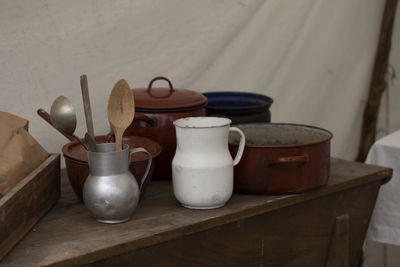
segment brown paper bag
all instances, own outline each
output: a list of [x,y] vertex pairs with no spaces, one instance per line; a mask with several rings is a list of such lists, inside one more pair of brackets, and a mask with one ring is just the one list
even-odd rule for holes
[[27,132],[28,121],[5,112],[0,112],[0,163],[0,197],[5,194],[21,180],[47,159],[48,154],[32,136]]
[[0,111],[0,151],[2,151],[6,145],[7,144],[8,144],[12,137],[14,133],[15,132],[22,128],[24,128],[27,132],[28,130],[28,120],[22,118],[11,114],[9,113]]

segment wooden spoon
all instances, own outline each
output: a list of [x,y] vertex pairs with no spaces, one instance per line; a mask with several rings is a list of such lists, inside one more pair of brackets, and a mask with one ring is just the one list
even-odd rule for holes
[[108,101],[108,105],[107,109],[109,122],[115,135],[115,143],[116,141],[115,151],[119,151],[122,150],[122,138],[123,134],[126,129],[132,122],[134,118],[135,108],[134,99],[133,94],[129,85],[124,79],[120,79],[114,86],[110,94]]

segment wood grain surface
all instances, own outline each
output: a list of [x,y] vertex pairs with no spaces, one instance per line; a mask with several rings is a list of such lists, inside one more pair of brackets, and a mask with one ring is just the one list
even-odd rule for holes
[[60,196],[60,154],[52,154],[45,161],[26,177],[22,180],[4,196],[0,200],[0,212],[1,216],[0,225],[0,259],[20,240],[29,232],[34,225],[51,207],[55,205]]
[[225,207],[213,210],[201,211],[182,208],[173,197],[171,182],[152,182],[132,218],[127,224],[107,225],[96,222],[90,215],[84,206],[74,195],[63,172],[62,196],[57,206],[42,219],[31,233],[1,262],[0,266],[76,266],[81,265],[114,266],[130,265],[141,266],[296,266],[325,266],[329,257],[329,244],[333,243],[335,224],[339,215],[349,214],[349,267],[357,263],[369,221],[380,185],[390,179],[392,173],[391,169],[336,159],[332,159],[329,184],[319,189],[294,195],[268,196],[260,196],[235,194]]
[[329,248],[327,267],[349,267],[349,237],[350,233],[349,229],[350,217],[347,213],[336,217],[333,234],[332,232]]

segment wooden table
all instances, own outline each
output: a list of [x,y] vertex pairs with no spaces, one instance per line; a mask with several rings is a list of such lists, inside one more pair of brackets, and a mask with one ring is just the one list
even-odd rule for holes
[[391,169],[336,159],[332,159],[330,178],[328,185],[316,190],[300,194],[275,196],[262,196],[234,194],[228,204],[222,208],[205,211],[192,210],[181,207],[174,198],[170,182],[152,182],[132,218],[129,222],[115,225],[106,225],[94,221],[84,206],[77,200],[70,187],[64,173],[62,179],[62,195],[60,201],[4,259],[0,266],[73,266],[77,265],[116,266],[273,266],[356,266],[360,256],[365,235],[380,185],[388,181],[392,174]]

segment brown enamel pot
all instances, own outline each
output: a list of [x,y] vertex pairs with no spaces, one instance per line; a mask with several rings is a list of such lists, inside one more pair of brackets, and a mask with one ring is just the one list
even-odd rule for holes
[[[86,151],[84,149],[76,140],[63,146],[62,151],[64,156],[68,177],[74,191],[78,197],[82,200],[82,192],[84,183],[89,174],[89,169],[87,161]],[[161,146],[156,142],[147,138],[136,136],[127,136],[123,138],[123,143],[127,144],[132,148],[143,147],[150,153],[153,159],[149,174],[141,189],[141,197],[151,180],[155,167],[154,159],[161,153]],[[148,154],[142,152],[132,154],[130,169],[139,185],[147,167]],[[110,136],[95,136],[96,142],[97,143],[113,142]]]
[[[162,147],[162,152],[157,158],[155,163],[157,167],[154,172],[153,176],[153,180],[171,180],[172,175],[171,166],[172,161],[176,148],[176,141],[175,128],[172,121],[180,118],[187,117],[206,116],[206,110],[207,98],[201,94],[196,92],[184,89],[176,89],[168,79],[164,77],[155,77],[149,84],[148,88],[136,88],[132,90],[135,98],[135,117],[133,122],[129,128],[125,131],[125,136],[133,135],[147,137],[158,142]],[[168,87],[161,87],[157,88],[153,86],[153,83],[160,80],[168,83]]]
[[[305,125],[293,124],[269,123],[253,123],[251,124],[240,124],[234,125],[243,131],[246,137],[246,144],[242,158],[238,165],[234,167],[234,189],[236,192],[253,194],[282,194],[295,193],[317,188],[326,184],[329,176],[330,158],[330,141],[333,135],[329,131],[319,128]],[[232,155],[235,155],[238,148],[238,142],[239,138],[232,133],[230,139],[229,147]]]

